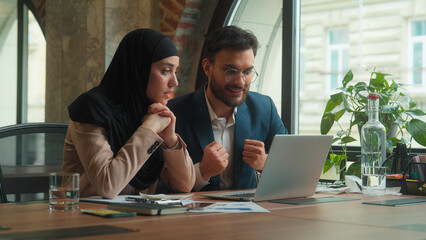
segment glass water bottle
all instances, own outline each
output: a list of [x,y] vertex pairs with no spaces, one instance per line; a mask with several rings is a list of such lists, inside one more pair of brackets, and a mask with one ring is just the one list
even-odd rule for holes
[[386,129],[379,119],[379,95],[376,93],[370,93],[368,97],[368,104],[366,110],[368,113],[368,120],[361,130],[361,166],[362,188],[363,195],[375,195],[373,196],[385,195],[386,187],[386,182],[385,167],[382,166],[386,158]]

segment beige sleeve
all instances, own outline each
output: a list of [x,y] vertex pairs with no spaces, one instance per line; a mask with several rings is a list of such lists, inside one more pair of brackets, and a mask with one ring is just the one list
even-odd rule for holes
[[71,136],[80,160],[92,186],[99,195],[105,198],[113,198],[121,192],[151,155],[149,149],[153,150],[161,146],[163,140],[155,133],[149,129],[140,126],[113,159],[113,153],[108,143],[105,130],[101,127],[94,125],[75,122],[70,122],[75,131],[71,131]]
[[185,144],[178,134],[178,146],[171,149],[168,149],[163,146],[164,164],[163,171],[162,169],[161,177],[165,184],[175,191],[182,192],[190,192],[194,185],[196,176],[192,160],[190,157]]

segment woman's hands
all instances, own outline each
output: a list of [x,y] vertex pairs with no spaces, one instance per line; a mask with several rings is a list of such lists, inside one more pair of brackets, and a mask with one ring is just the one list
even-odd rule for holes
[[176,145],[178,139],[175,133],[175,125],[176,119],[174,115],[167,106],[163,105],[159,103],[154,103],[149,106],[147,113],[142,120],[142,126],[150,129],[155,132],[163,139],[165,144],[167,148],[171,148]]

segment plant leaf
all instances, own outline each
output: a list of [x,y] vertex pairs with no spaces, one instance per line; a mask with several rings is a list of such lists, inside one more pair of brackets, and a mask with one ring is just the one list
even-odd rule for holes
[[421,144],[422,146],[426,146],[426,123],[421,120],[417,119],[410,119],[412,120],[408,123],[407,124],[407,130],[411,135],[417,143]]
[[363,91],[368,91],[368,87],[366,83],[364,82],[359,82],[355,84],[354,88],[357,93]]
[[342,138],[341,142],[342,144],[346,144],[352,142],[357,141],[356,139],[350,136],[346,136]]
[[333,165],[337,166],[341,166],[340,165],[342,159],[342,155],[334,154],[329,154],[330,160],[332,164],[333,162]]
[[409,102],[409,108],[411,109],[415,107],[416,107],[417,103],[414,101],[410,99]]
[[351,70],[351,68],[346,74],[343,80],[342,79],[342,83],[343,87],[347,87],[346,86],[349,82],[353,80],[353,74]]
[[333,164],[330,160],[331,159],[326,159],[323,169],[323,174],[324,174],[330,170],[332,168]]
[[334,118],[336,119],[334,119],[336,122],[340,120],[340,119],[344,114],[346,111],[347,110],[343,109],[341,110],[336,113],[335,114]]
[[321,120],[320,130],[323,135],[328,133],[333,125],[334,123],[335,116],[334,113],[328,112],[324,114]]
[[380,111],[382,114],[387,113],[391,113],[398,109],[398,107],[389,105],[382,105],[381,107],[381,111]]
[[378,88],[380,89],[384,87],[388,87],[387,80],[386,82],[385,76],[389,76],[390,74],[383,73],[377,72],[373,72],[372,77],[370,79],[370,86],[372,86],[376,89]]
[[402,136],[400,142],[404,143],[408,145],[411,145],[412,144],[409,137],[405,136]]
[[388,139],[386,141],[386,147],[387,151],[391,154],[393,151],[393,147],[397,145],[396,144],[394,145],[393,141]]
[[413,110],[406,110],[405,113],[410,113],[416,116],[424,116],[425,114],[426,113],[419,109],[415,109]]
[[343,100],[343,93],[341,92],[339,93],[337,93],[330,96],[330,98],[327,103],[326,108],[325,107],[324,113],[331,112],[333,109],[341,104]]
[[344,174],[347,175],[354,175],[360,178],[361,178],[361,161],[356,161],[354,162],[349,166],[347,170]]

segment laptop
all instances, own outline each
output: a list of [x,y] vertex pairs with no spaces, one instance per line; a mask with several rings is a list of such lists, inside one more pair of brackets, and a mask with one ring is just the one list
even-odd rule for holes
[[314,194],[326,159],[330,148],[333,137],[332,135],[275,135],[273,139],[265,166],[256,189],[240,191],[200,194],[210,198],[219,199],[249,201],[262,201],[282,199],[308,197]]

